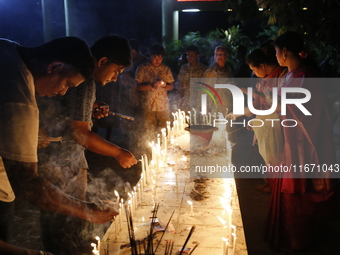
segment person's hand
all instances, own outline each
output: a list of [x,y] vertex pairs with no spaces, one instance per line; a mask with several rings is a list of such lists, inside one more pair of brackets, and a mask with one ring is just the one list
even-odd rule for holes
[[234,115],[233,112],[231,112],[227,114],[226,117],[228,119],[232,119],[234,122],[236,119],[238,117]]
[[109,105],[108,105],[103,102],[95,102],[93,106],[93,108],[92,117],[96,119],[100,119],[108,116],[109,109]]
[[119,164],[124,168],[129,168],[136,164],[137,164],[137,160],[131,152],[127,150],[121,148],[119,154],[115,157]]
[[166,82],[165,82],[162,80],[155,82],[154,85],[155,88],[163,87],[164,89],[166,86]]
[[111,201],[101,201],[105,204],[99,206],[93,203],[89,204],[87,214],[87,220],[93,223],[98,224],[103,224],[110,221],[116,216],[119,214],[119,205]]
[[38,140],[38,149],[45,148],[50,144],[50,142],[47,136],[43,135],[39,135]]

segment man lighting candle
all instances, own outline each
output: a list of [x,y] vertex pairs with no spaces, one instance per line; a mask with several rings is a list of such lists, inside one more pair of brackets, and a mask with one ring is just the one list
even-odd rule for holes
[[[49,107],[41,107],[41,117],[45,129],[51,134],[63,137],[63,144],[50,144],[45,151],[40,153],[41,161],[46,166],[41,168],[42,174],[61,189],[71,195],[80,199],[97,199],[96,194],[88,194],[87,189],[87,183],[88,166],[84,151],[87,149],[95,153],[115,158],[122,168],[129,168],[138,162],[131,152],[116,145],[104,139],[91,130],[92,122],[92,117],[100,118],[108,115],[108,107],[102,107],[102,111],[97,111],[100,105],[95,104],[96,83],[103,86],[112,81],[116,81],[125,68],[131,64],[131,50],[126,38],[116,35],[101,37],[91,48],[91,52],[96,60],[96,67],[94,71],[94,79],[89,79],[76,88],[72,89],[63,97],[57,97],[53,100],[47,100],[38,106],[46,105]],[[83,221],[41,210],[41,217],[42,237],[45,248],[58,254],[73,255],[81,253],[83,248],[87,252],[91,251],[89,236],[85,235],[83,230],[94,227]],[[55,169],[53,173],[43,170],[51,168]],[[48,110],[52,108],[56,112],[52,113]],[[79,241],[74,243],[75,235]],[[77,242],[82,243],[80,247]],[[118,203],[113,204],[118,207]]]

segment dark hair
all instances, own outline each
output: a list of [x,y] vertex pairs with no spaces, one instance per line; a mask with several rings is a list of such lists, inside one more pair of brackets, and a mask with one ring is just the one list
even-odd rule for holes
[[300,34],[294,31],[287,31],[281,35],[276,39],[275,44],[278,48],[283,49],[284,47],[288,50],[287,51],[291,52],[299,58],[301,59],[304,65],[308,66],[312,73],[316,76],[320,75],[321,73],[320,69],[314,57],[309,54],[309,51],[304,42],[304,40],[300,35]]
[[134,39],[130,39],[129,42],[129,44],[131,48],[131,50],[136,50],[138,53],[140,50],[140,46],[138,40],[133,38]]
[[87,44],[82,39],[75,37],[62,37],[53,40],[42,45],[38,46],[32,48],[32,53],[31,58],[36,59],[43,64],[48,64],[52,62],[57,61],[72,65],[86,80],[92,78],[95,65],[95,61],[91,54],[90,50]]
[[228,54],[227,48],[224,46],[216,46],[214,50],[214,52],[221,51],[226,52],[224,53]]
[[113,35],[109,36],[105,36],[96,41],[94,45],[90,48],[93,56],[98,60],[103,57],[107,57],[111,63],[114,63],[118,65],[126,67],[131,65],[132,58],[131,55],[131,49],[129,44],[126,38],[118,35]]
[[195,54],[199,54],[199,50],[197,46],[193,45],[191,45],[186,48],[186,52],[191,51],[193,51],[197,53]]
[[159,43],[157,43],[153,44],[150,48],[150,55],[159,55],[164,56],[165,52],[165,50],[163,46]]
[[256,49],[251,52],[251,53],[247,55],[246,60],[247,64],[250,64],[255,67],[259,67],[261,65],[259,64],[277,65],[278,65],[278,63],[275,56],[266,54],[262,49]]
[[294,31],[287,31],[278,37],[275,41],[275,46],[276,46],[281,49],[285,48],[288,50],[287,51],[291,52],[297,56],[299,56],[299,52],[300,53],[305,50],[305,46],[303,38],[300,35],[300,34]]

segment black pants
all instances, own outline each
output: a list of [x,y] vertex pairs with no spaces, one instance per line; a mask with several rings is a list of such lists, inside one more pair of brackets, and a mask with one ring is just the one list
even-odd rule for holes
[[14,213],[14,202],[4,202],[0,201],[0,239],[6,242],[8,241],[10,233],[10,230],[12,226]]

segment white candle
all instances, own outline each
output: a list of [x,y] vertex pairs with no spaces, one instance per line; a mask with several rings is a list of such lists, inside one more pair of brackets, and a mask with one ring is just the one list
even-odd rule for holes
[[[144,161],[145,171],[145,175],[144,177],[146,181],[145,184],[150,182],[149,164],[147,155],[145,153],[144,156]],[[152,146],[152,154],[154,154],[154,149],[153,147],[155,146]],[[154,155],[151,156],[154,157]]]
[[117,215],[114,219],[115,227],[115,240],[117,240],[118,230],[118,222]]
[[178,134],[178,120],[174,120],[173,122],[174,136],[177,136]]
[[233,255],[235,255],[236,249],[236,234],[234,233],[232,233],[233,239]]
[[228,243],[229,243],[227,238],[222,237],[223,243],[223,255],[228,255]]
[[186,202],[190,205],[191,210],[190,208],[190,216],[193,216],[193,202],[189,201]]
[[[125,209],[125,203],[123,198],[121,198],[121,207],[123,208],[124,207]],[[125,212],[126,211],[122,209],[122,217],[123,215]],[[124,221],[126,219],[126,215],[124,215]]]
[[171,129],[170,124],[172,123],[169,121],[166,122],[167,126],[167,138],[170,139],[170,135]]
[[212,121],[212,117],[211,113],[208,113],[209,117],[209,119],[208,124],[211,125]]
[[184,130],[184,128],[186,120],[186,116],[185,111],[182,111],[182,133]]
[[145,175],[146,170],[144,156],[143,154],[141,157],[142,170],[141,177],[141,181],[145,183],[142,184],[146,185],[146,181],[144,177]]
[[131,210],[131,218],[133,216],[134,212],[132,204],[132,199],[128,200],[128,206],[130,212]]
[[141,178],[140,182],[139,180],[141,192],[141,197],[142,197],[144,190],[144,185],[145,179],[144,175],[145,177],[144,173],[142,173]]
[[138,182],[138,194],[139,192],[138,198],[139,202],[138,202],[140,206],[142,202],[142,194],[141,190],[141,186]]
[[152,160],[155,160],[156,155],[155,157],[154,153],[155,155],[155,148],[154,150],[155,144],[153,140],[150,144],[149,142],[149,144],[152,149],[151,153],[152,151]]
[[128,194],[129,198],[128,202],[128,206],[131,211],[131,213],[132,215],[134,211],[133,208],[134,204],[133,206],[133,196],[129,191]]
[[116,203],[118,206],[120,198],[119,193],[115,190],[114,189],[114,193],[116,197]]
[[97,236],[94,238],[97,240],[98,254],[100,254],[100,238],[101,237]]
[[163,141],[163,147],[166,155],[167,151],[167,142],[166,129],[164,129],[166,128],[162,129]]
[[159,149],[161,147],[161,143],[160,134],[158,134],[157,137],[157,143]]
[[133,195],[134,203],[134,209],[136,210],[138,205],[137,204],[137,190],[135,186],[134,189]]
[[[120,225],[120,229],[122,229],[123,220],[122,216],[123,217],[122,213],[123,203],[122,201],[120,204],[119,211],[119,215]],[[123,201],[123,199],[121,200]]]

